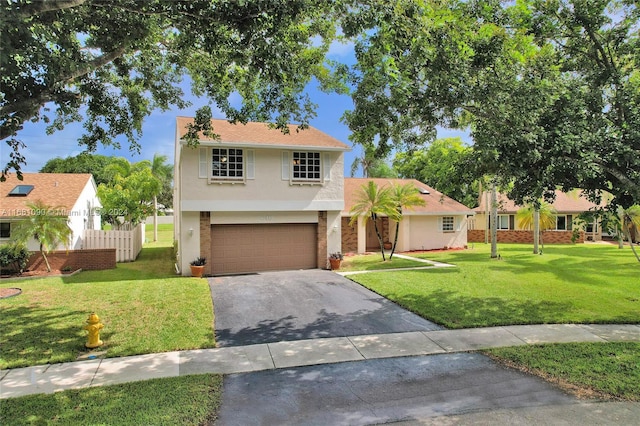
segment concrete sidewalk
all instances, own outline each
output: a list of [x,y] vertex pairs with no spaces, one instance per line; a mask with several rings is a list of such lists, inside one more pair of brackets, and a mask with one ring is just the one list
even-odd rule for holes
[[640,341],[640,325],[591,325],[560,324],[556,325],[527,325],[451,330],[423,331],[289,341],[243,346],[151,354],[118,358],[98,359],[7,370],[0,371],[0,399],[40,393],[50,393],[61,390],[113,384],[166,377],[205,373],[221,373],[226,374],[373,359],[462,352],[491,348],[547,343],[586,342]]

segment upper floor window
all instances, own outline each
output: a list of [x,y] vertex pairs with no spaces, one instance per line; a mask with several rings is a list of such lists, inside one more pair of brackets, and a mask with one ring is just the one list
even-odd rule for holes
[[305,151],[282,151],[282,180],[286,180],[293,184],[320,184],[331,180],[331,158],[329,153],[325,153]]
[[292,179],[295,181],[320,181],[321,177],[321,161],[319,152],[294,152],[292,154]]
[[199,149],[199,170],[198,174],[200,178],[208,178],[210,182],[231,182],[229,183],[243,182],[247,179],[254,179],[254,151],[245,149],[235,148],[208,148],[204,147]]
[[215,180],[219,179],[232,180],[244,180],[244,154],[242,149],[212,148],[212,179]]

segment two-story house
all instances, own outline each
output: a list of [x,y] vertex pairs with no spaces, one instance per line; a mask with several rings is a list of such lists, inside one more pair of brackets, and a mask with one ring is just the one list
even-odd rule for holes
[[174,223],[175,238],[178,243],[177,270],[181,275],[190,275],[190,262],[199,256],[207,259],[205,274],[249,273],[268,270],[326,268],[328,254],[341,250],[341,212],[344,207],[344,152],[350,148],[338,140],[312,127],[302,130],[291,124],[287,135],[263,123],[232,124],[225,120],[212,120],[213,131],[220,139],[200,136],[198,148],[189,147],[183,139],[188,124],[192,122],[192,118],[178,117],[175,148]]

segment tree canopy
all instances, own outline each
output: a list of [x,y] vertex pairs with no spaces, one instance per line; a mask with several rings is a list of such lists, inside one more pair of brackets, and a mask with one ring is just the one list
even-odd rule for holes
[[386,153],[394,148],[408,152],[435,137],[435,126],[469,128],[473,137],[476,175],[492,174],[505,184],[512,183],[509,196],[520,204],[552,195],[557,185],[563,189],[584,188],[595,199],[602,190],[614,194],[613,203],[629,206],[640,201],[640,54],[638,28],[639,9],[634,1],[573,0],[468,1],[400,1],[387,8],[382,0],[370,2],[376,6],[361,10],[346,33],[357,37],[355,74],[354,109],[344,116],[353,132],[352,141],[363,145],[376,144],[378,152]]
[[[303,89],[314,77],[324,89],[338,88],[331,66],[325,60],[325,54],[336,33],[336,23],[342,12],[342,2],[329,0],[54,0],[11,0],[0,5],[0,35],[2,51],[0,55],[0,139],[7,143],[11,151],[9,161],[2,170],[1,179],[12,169],[19,171],[24,161],[19,133],[26,121],[45,121],[50,133],[73,121],[82,121],[85,131],[79,142],[90,150],[95,149],[98,143],[119,147],[121,138],[127,139],[130,148],[137,149],[143,121],[153,110],[187,106],[180,84],[185,76],[189,76],[193,94],[206,97],[234,121],[270,121],[283,130],[289,121],[306,125],[313,115],[314,105]],[[199,112],[191,137],[204,128],[211,117],[211,109],[205,106]],[[241,96],[242,105],[235,108],[229,100],[232,93]]]

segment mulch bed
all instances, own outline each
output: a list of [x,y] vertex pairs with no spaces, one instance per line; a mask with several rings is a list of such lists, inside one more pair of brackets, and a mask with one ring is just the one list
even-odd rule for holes
[[6,298],[14,296],[21,294],[22,290],[18,288],[0,288],[0,299]]

